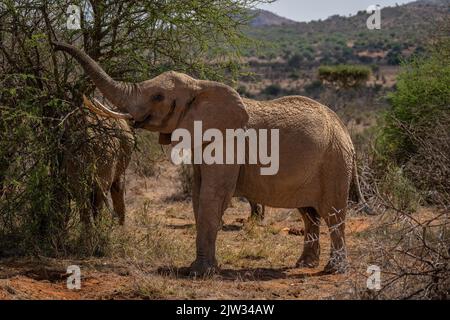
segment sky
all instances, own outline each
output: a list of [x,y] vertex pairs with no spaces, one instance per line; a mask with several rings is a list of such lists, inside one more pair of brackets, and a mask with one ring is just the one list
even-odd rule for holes
[[401,4],[412,2],[412,0],[279,0],[270,4],[263,4],[258,6],[259,8],[271,11],[281,16],[297,21],[308,21],[328,18],[328,17],[336,14],[343,15],[355,14],[360,10],[366,10],[371,5],[379,4],[383,7],[388,6],[395,6],[396,3]]

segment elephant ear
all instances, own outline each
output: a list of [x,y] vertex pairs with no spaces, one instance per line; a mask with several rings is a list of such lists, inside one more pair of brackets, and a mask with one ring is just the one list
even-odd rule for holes
[[204,89],[200,89],[195,96],[194,100],[187,106],[183,116],[180,120],[178,128],[187,129],[193,138],[194,132],[194,121],[202,121],[203,134],[208,129],[219,129],[225,137],[226,129],[231,129],[244,128],[248,122],[249,118],[242,99],[236,91],[230,87],[219,83],[209,82]]

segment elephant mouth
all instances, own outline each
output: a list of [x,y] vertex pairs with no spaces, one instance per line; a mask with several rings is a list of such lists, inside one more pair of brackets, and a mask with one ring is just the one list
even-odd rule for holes
[[134,121],[133,127],[136,129],[140,129],[145,127],[147,123],[148,124],[151,121],[152,117],[151,115],[148,115],[144,120],[140,121]]
[[158,125],[151,124],[153,118],[151,114],[147,115],[142,121],[136,121],[135,119],[133,126],[136,129],[141,129],[145,128],[145,129],[158,131],[160,129],[165,127],[170,119],[173,115],[176,107],[176,102],[174,101],[171,106],[169,111],[162,120],[160,124]]

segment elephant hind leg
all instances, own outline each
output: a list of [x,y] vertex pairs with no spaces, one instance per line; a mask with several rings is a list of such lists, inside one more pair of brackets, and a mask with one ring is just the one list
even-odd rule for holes
[[124,197],[125,191],[124,184],[124,180],[125,179],[121,178],[115,181],[114,181],[111,187],[111,197],[115,214],[118,216],[120,225],[124,225],[125,223],[125,204]]
[[[326,266],[324,271],[328,273],[345,273],[348,267],[347,260],[347,253],[345,239],[345,222],[347,206],[347,197],[341,197],[341,199],[333,202],[324,202],[319,210],[319,214],[325,221],[329,230],[331,240],[330,259]],[[331,205],[328,203],[334,203]]]
[[348,270],[346,243],[345,240],[345,223],[350,185],[352,179],[353,163],[352,157],[341,157],[334,155],[329,155],[330,159],[334,158],[336,161],[327,162],[322,170],[321,183],[320,182],[322,193],[318,205],[318,212],[320,216],[325,222],[328,228],[331,240],[330,255],[330,259],[326,266],[324,271],[328,273],[344,273]]
[[298,208],[302,216],[304,224],[304,246],[303,251],[299,259],[296,264],[296,267],[301,268],[314,268],[319,265],[320,249],[319,237],[320,233],[319,231],[320,225],[320,217],[316,210],[310,206],[306,208]]

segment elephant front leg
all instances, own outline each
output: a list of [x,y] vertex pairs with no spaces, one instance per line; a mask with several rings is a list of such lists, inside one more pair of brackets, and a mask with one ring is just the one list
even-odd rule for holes
[[221,223],[223,214],[234,192],[238,174],[238,170],[225,166],[214,169],[210,168],[202,168],[201,177],[201,185],[198,200],[198,211],[196,214],[196,226],[197,230],[196,243],[196,259],[191,265],[191,274],[196,275],[203,275],[212,273],[217,269],[216,250],[216,242],[217,236]]
[[216,240],[221,221],[222,213],[221,205],[218,200],[206,204],[202,204],[202,200],[200,203],[196,225],[197,229],[196,244],[196,260],[191,265],[191,274],[196,275],[202,275],[214,273],[217,267],[217,262],[215,254],[216,250]]
[[198,218],[199,206],[200,197],[201,177],[201,173],[200,166],[198,165],[193,165],[193,179],[192,198],[193,208],[195,220],[197,223]]
[[308,207],[310,208],[300,208],[299,210],[302,216],[304,224],[304,245],[303,252],[296,264],[296,267],[301,268],[314,268],[319,265],[320,251],[320,244],[319,240],[320,232],[320,217],[317,212],[314,208]]

